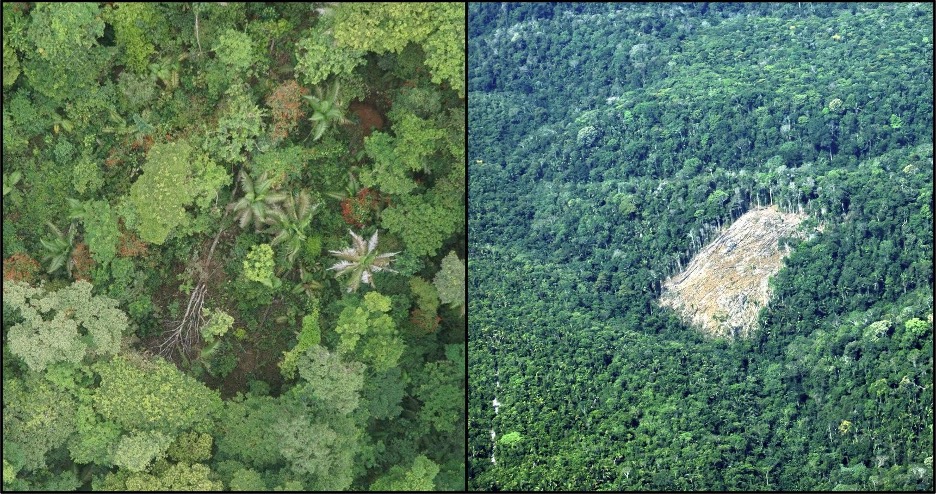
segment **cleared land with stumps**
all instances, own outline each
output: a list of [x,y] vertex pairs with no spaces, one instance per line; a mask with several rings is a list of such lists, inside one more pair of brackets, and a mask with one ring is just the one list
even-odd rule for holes
[[684,270],[667,279],[664,283],[660,303],[677,311],[684,320],[710,336],[732,338],[749,336],[756,326],[757,312],[768,303],[770,293],[767,279],[778,272],[788,251],[778,247],[778,239],[795,235],[799,224],[805,219],[805,215],[781,212],[774,206],[750,211],[738,218],[695,256]]

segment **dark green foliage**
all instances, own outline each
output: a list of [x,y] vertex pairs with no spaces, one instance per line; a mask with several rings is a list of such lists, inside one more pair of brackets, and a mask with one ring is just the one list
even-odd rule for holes
[[[469,5],[469,166],[470,186],[468,278],[469,384],[468,488],[483,490],[932,490],[932,225],[932,5],[759,4],[652,5],[592,4],[474,4]],[[772,297],[751,340],[708,340],[656,303],[666,278],[679,271],[722,227],[748,210],[768,205],[809,215],[803,239],[791,239],[786,266],[771,282]]]

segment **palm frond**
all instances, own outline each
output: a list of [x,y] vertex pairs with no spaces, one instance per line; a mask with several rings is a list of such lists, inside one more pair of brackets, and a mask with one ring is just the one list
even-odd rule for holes
[[250,194],[251,196],[254,195],[254,185],[252,180],[247,173],[243,170],[241,170],[239,176],[241,183],[245,193],[245,195]]

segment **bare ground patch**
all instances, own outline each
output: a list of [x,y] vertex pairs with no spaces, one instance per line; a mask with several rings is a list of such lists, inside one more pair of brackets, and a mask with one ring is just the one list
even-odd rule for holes
[[767,304],[770,294],[768,279],[779,271],[787,251],[778,247],[778,239],[795,235],[799,224],[805,219],[805,215],[781,212],[774,206],[751,211],[741,216],[698,253],[684,270],[664,281],[660,304],[673,309],[686,321],[710,336],[731,338],[749,336],[756,326],[758,311]]

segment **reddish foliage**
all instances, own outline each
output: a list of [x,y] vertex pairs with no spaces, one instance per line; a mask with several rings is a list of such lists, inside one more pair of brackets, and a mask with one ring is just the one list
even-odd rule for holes
[[133,141],[130,146],[130,150],[135,150],[140,149],[145,153],[149,151],[153,144],[155,140],[150,136],[144,136]]
[[113,148],[109,151],[108,156],[105,160],[105,165],[109,168],[119,164],[122,160],[117,154],[117,148]]
[[267,97],[266,102],[272,111],[273,124],[271,130],[271,137],[276,140],[285,139],[297,126],[299,120],[306,115],[302,110],[302,96],[309,93],[309,89],[300,87],[295,80],[288,80],[280,85]]
[[34,279],[36,273],[40,270],[40,266],[38,262],[26,254],[22,253],[15,253],[8,258],[3,260],[3,279],[10,281],[23,281],[30,284]]
[[119,223],[121,233],[119,238],[117,255],[121,257],[129,257],[142,256],[147,253],[147,248],[146,243],[139,239],[139,237],[132,233],[124,230],[122,219]]
[[363,188],[358,191],[355,197],[344,198],[341,203],[341,214],[345,222],[350,225],[361,228],[366,224],[370,224],[373,214],[379,212],[381,207],[387,202],[381,198],[379,192],[368,188]]
[[432,333],[437,329],[441,321],[441,317],[437,315],[433,316],[424,312],[423,310],[417,308],[412,310],[410,319],[411,323],[425,331],[427,333]]
[[381,130],[384,126],[384,120],[374,106],[369,104],[355,101],[349,104],[349,112],[357,116],[359,121],[359,126],[364,137],[369,136],[374,129]]
[[71,261],[73,266],[72,275],[75,280],[83,280],[90,281],[90,273],[95,261],[91,258],[89,249],[86,244],[83,242],[76,245],[72,252]]

